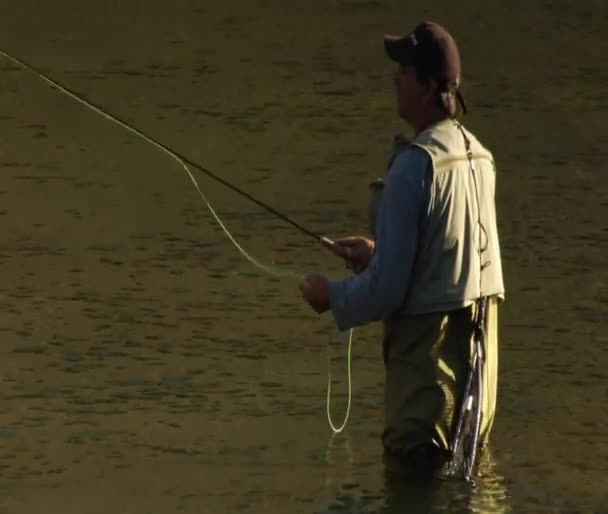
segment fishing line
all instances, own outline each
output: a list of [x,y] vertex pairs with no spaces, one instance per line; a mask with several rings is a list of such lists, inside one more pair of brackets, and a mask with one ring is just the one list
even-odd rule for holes
[[328,379],[326,403],[326,407],[327,419],[330,427],[335,434],[341,433],[344,429],[348,420],[350,411],[352,392],[351,369],[351,354],[353,329],[350,329],[348,338],[347,363],[348,400],[347,402],[347,406],[343,422],[339,427],[335,426],[332,420],[330,409],[331,395],[331,384],[332,380],[331,367],[331,345],[328,346]]
[[[145,134],[128,123],[102,109],[53,79],[34,67],[0,49],[0,54],[11,61],[36,75],[44,81],[70,97],[108,120],[117,124],[161,150],[177,161],[185,171],[215,220],[229,239],[245,259],[259,269],[276,278],[284,278],[299,280],[301,275],[290,270],[264,264],[253,257],[237,242],[220,218],[200,188],[189,167],[193,167],[265,209],[305,234],[320,242],[337,255],[343,258],[344,254],[331,239],[317,234],[307,229],[276,210],[233,185],[224,179],[171,149],[162,143]],[[336,428],[332,421],[330,411],[331,383],[331,366],[328,367],[327,413],[329,424],[334,433],[340,433],[346,425],[350,411],[351,399],[351,351],[353,330],[351,329],[349,334],[348,349],[348,400],[345,418],[341,426]]]

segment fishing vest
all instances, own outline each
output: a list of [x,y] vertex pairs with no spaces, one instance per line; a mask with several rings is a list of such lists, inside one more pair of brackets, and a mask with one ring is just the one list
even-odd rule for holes
[[416,256],[404,305],[398,313],[414,314],[452,310],[467,306],[482,296],[493,296],[504,297],[504,287],[495,206],[495,182],[496,174],[493,156],[472,134],[454,120],[444,120],[424,130],[410,143],[425,151],[432,161],[433,171],[428,210],[420,225]]

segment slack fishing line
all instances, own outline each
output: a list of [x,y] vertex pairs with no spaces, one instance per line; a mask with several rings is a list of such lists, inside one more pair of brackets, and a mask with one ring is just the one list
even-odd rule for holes
[[[338,256],[344,258],[342,251],[331,239],[320,235],[304,227],[290,218],[235,186],[221,177],[170,148],[152,137],[145,134],[133,126],[83,98],[83,97],[50,77],[40,70],[15,57],[0,49],[0,54],[17,65],[36,75],[50,85],[108,120],[117,124],[156,147],[177,161],[186,172],[212,216],[229,239],[245,259],[261,270],[277,278],[299,279],[300,275],[293,271],[261,263],[247,252],[235,239],[220,218],[200,188],[189,167],[194,168],[239,194],[322,244]],[[337,428],[333,423],[330,411],[331,389],[331,358],[328,352],[327,418],[330,426],[334,433],[341,433],[346,425],[349,416],[352,396],[351,362],[352,335],[354,330],[349,331],[347,361],[348,399],[346,411],[343,423]]]

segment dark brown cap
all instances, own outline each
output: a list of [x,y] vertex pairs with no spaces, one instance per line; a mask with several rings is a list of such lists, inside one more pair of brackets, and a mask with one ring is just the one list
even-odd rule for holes
[[442,27],[438,24],[433,22],[424,22],[415,27],[413,31],[405,36],[397,36],[385,35],[384,40],[385,49],[389,58],[403,65],[412,65],[420,75],[437,81],[439,87],[442,92],[452,92],[457,95],[463,109],[466,113],[465,106],[459,91],[461,76],[461,67],[459,50],[453,37]]

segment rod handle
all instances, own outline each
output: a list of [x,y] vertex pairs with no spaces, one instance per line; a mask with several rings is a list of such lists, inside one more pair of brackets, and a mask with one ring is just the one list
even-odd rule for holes
[[348,258],[345,252],[346,251],[334,242],[334,241],[327,237],[324,236],[320,238],[321,243],[336,255],[341,258],[347,260]]

